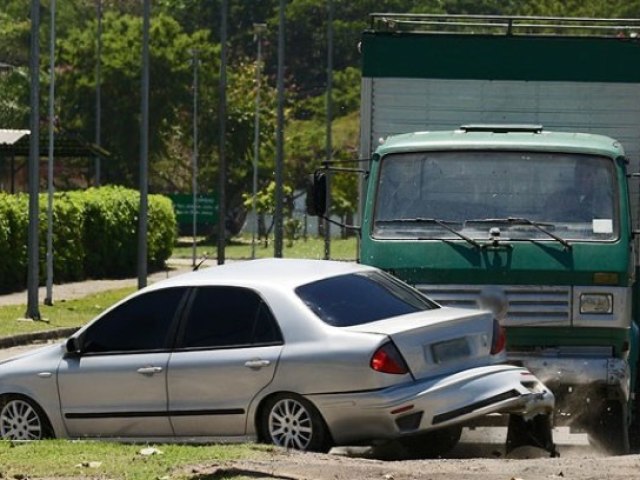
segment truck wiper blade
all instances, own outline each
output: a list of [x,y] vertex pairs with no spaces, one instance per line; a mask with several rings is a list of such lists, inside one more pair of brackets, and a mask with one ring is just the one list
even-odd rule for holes
[[562,244],[567,249],[571,249],[572,245],[565,239],[553,233],[544,227],[552,227],[553,224],[532,221],[532,220],[522,217],[508,217],[506,218],[497,218],[475,219],[465,221],[465,224],[472,223],[497,223],[519,225],[530,225]]
[[481,248],[481,244],[469,237],[459,232],[447,224],[450,223],[461,223],[459,222],[450,222],[433,218],[426,218],[418,217],[416,218],[406,218],[383,220],[379,220],[375,222],[377,223],[426,223],[435,224],[447,230],[472,245],[476,248]]

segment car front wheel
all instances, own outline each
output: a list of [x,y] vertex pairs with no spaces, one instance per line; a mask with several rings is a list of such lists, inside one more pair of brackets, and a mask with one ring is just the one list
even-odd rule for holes
[[261,440],[279,446],[304,451],[327,452],[331,446],[330,435],[322,417],[314,406],[307,400],[299,396],[291,394],[280,394],[268,399],[262,410],[259,427]]
[[7,440],[38,440],[52,436],[48,420],[40,407],[30,400],[26,398],[17,396],[7,396],[0,399],[0,438]]

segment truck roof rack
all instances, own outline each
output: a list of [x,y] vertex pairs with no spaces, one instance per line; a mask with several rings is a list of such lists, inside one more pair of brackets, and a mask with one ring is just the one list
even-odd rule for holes
[[640,31],[640,19],[624,18],[607,19],[603,18],[527,16],[471,15],[415,14],[380,13],[371,13],[370,17],[372,30],[394,32],[468,34],[515,35],[574,36],[594,36],[620,38],[638,38]]
[[527,133],[541,133],[543,129],[543,125],[523,124],[469,124],[460,126],[460,130],[466,132],[481,132],[504,133],[518,132]]

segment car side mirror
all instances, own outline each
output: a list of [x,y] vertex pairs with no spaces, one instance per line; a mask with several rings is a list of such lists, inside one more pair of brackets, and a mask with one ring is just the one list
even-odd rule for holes
[[327,186],[327,180],[326,173],[322,172],[315,172],[314,174],[309,176],[309,180],[307,186],[306,207],[308,215],[315,216],[323,216],[326,214],[327,198],[328,191]]
[[81,353],[81,344],[80,340],[76,337],[71,336],[73,337],[68,338],[65,347],[67,354],[78,355]]

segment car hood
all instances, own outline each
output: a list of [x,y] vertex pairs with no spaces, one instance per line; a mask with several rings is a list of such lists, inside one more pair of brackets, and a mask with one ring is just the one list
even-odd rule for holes
[[28,364],[52,361],[60,358],[64,352],[64,342],[55,344],[44,346],[15,356],[4,360],[0,361],[0,374],[5,365],[11,364],[11,368],[14,369],[19,363]]
[[405,359],[414,378],[418,379],[447,374],[464,369],[495,363],[495,359],[490,353],[493,331],[493,315],[487,312],[476,310],[443,307],[441,308],[404,315],[357,326],[347,327],[348,330],[365,333],[384,334],[391,338]]

